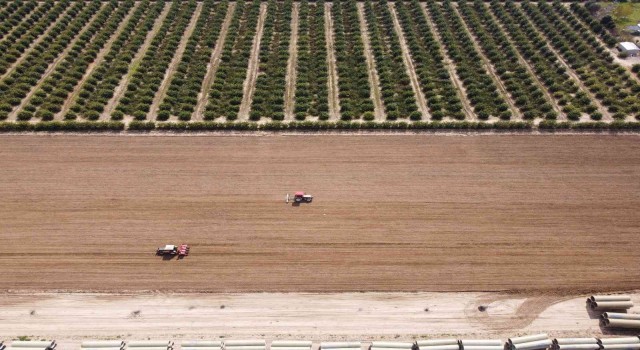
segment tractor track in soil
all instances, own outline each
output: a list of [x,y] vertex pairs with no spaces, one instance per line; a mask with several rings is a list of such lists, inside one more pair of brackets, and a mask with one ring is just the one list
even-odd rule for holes
[[210,62],[207,68],[207,72],[205,77],[199,94],[195,112],[192,117],[192,121],[201,121],[207,104],[208,102],[209,92],[213,83],[216,73],[221,61],[222,50],[224,49],[225,44],[228,31],[236,6],[236,2],[230,2],[228,7],[226,16],[225,18],[214,49],[211,56]]
[[171,3],[166,3],[160,15],[156,19],[152,29],[147,34],[144,42],[136,53],[129,66],[129,72],[124,76],[122,78],[120,82],[114,91],[114,95],[106,105],[102,114],[100,120],[108,120],[111,114],[115,109],[121,98],[124,96],[125,92],[135,68],[139,66],[150,46],[153,39],[158,33],[168,14],[171,7]]

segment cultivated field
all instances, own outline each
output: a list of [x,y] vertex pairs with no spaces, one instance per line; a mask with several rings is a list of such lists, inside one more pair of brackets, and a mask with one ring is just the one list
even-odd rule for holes
[[[0,138],[0,226],[2,290],[31,290],[134,291],[147,290],[221,292],[282,291],[512,291],[572,293],[578,291],[639,289],[640,283],[637,209],[640,204],[640,143],[637,136],[411,136],[282,136],[258,137],[203,137],[7,136]],[[192,255],[182,260],[165,260],[153,254],[159,245],[184,242],[192,245]],[[296,207],[284,204],[285,193],[303,189],[316,196],[313,204]]]
[[615,38],[594,20],[582,5],[557,2],[447,1],[438,2],[274,1],[123,1],[113,2],[61,0],[50,2],[27,1],[0,1],[0,119],[10,123],[50,121],[117,121],[129,125],[133,121],[149,121],[164,125],[179,122],[207,121],[212,123],[318,121],[486,122],[526,122],[546,126],[555,122],[632,122],[640,119],[640,67],[616,57]]

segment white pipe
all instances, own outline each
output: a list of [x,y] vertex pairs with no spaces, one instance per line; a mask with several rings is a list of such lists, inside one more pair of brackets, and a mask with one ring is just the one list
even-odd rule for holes
[[461,340],[460,343],[464,346],[501,346],[501,347],[505,344],[500,340],[495,340],[475,339],[469,339],[465,340]]
[[166,347],[135,347],[132,349],[139,350],[168,350],[172,348],[168,346],[164,346]]
[[116,348],[123,347],[124,345],[124,341],[119,340],[115,340],[113,341],[83,341],[81,344],[81,348]]
[[351,341],[353,342],[321,342],[320,347],[322,349],[331,349],[350,348],[361,348],[361,343],[359,342],[355,342]]
[[181,349],[184,350],[222,350],[222,347],[186,347],[182,346]]
[[54,345],[55,341],[14,341],[11,343],[11,347],[30,348],[44,348],[49,347]]
[[189,341],[184,341],[180,344],[182,348],[189,347],[221,347],[223,342],[219,341],[195,340],[191,340]]
[[419,346],[419,349],[422,350],[458,350],[460,349],[460,345],[438,345],[436,346]]
[[602,302],[595,302],[591,304],[591,308],[595,310],[599,310],[612,309],[612,310],[627,309],[632,308],[634,304],[630,301],[606,301]]
[[631,301],[631,297],[628,295],[595,295],[590,297],[590,300],[593,302],[606,301],[604,302],[611,301]]
[[232,346],[266,346],[266,340],[255,339],[253,340],[225,340],[224,343],[225,347]]
[[636,337],[620,337],[616,338],[601,338],[599,339],[599,343],[603,345],[624,344],[633,344],[640,343],[640,338]]
[[127,342],[127,346],[130,347],[168,347],[172,345],[172,342],[168,340],[141,340],[139,341],[131,341]]
[[114,348],[108,347],[91,348],[83,347],[85,348],[81,348],[81,350],[123,350],[123,347],[112,347]]
[[464,346],[464,345],[460,348],[463,350],[504,350],[504,346],[500,346],[492,345],[494,346],[488,345],[478,345]]
[[509,343],[514,344],[526,343],[531,342],[542,340],[549,339],[548,335],[544,333],[539,334],[525,336],[517,337],[510,338],[508,339]]
[[[636,328],[640,329],[640,320],[636,320],[616,319],[606,319],[605,322],[605,326],[608,327],[629,328]],[[635,343],[639,346],[640,348],[640,344]]]
[[547,339],[528,342],[524,343],[514,344],[513,347],[517,350],[525,350],[544,349],[552,345],[552,341],[551,340],[547,338]]
[[600,345],[596,343],[597,344],[562,344],[558,345],[558,350],[596,350],[600,349]]
[[414,344],[410,342],[397,342],[377,341],[372,341],[371,346],[373,348],[387,348],[406,349],[410,349],[412,348]]
[[618,319],[623,319],[640,320],[640,314],[617,313],[614,312],[606,312],[602,314],[603,318]]
[[271,349],[274,350],[311,350],[311,347],[273,347],[272,345]]
[[611,345],[604,345],[603,348],[605,350],[627,350],[627,349],[631,350],[635,350],[640,349],[640,344],[615,344]]
[[271,347],[311,347],[312,345],[312,341],[298,340],[275,340],[271,342]]
[[597,344],[598,340],[595,338],[557,338],[553,341],[559,345],[580,344]]
[[429,347],[433,346],[452,345],[459,345],[459,341],[456,339],[451,338],[449,339],[441,339],[423,340],[419,340],[415,343],[419,346],[417,347],[422,347],[424,346]]
[[259,346],[255,345],[257,346],[225,346],[225,349],[230,350],[265,350],[266,348],[266,346]]
[[412,350],[409,348],[399,348],[381,347],[371,347],[368,349],[373,350]]

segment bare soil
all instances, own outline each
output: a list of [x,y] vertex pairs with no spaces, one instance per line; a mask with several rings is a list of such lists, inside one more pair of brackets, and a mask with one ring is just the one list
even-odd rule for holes
[[221,61],[221,55],[225,45],[226,38],[236,5],[236,3],[234,2],[229,3],[227,12],[215,47],[212,53],[211,59],[207,69],[207,73],[203,81],[203,85],[198,96],[198,100],[192,120],[199,121],[203,119],[203,115],[207,104],[210,89],[212,85],[218,68]]
[[431,116],[427,107],[426,100],[422,91],[418,80],[413,62],[406,43],[402,29],[398,21],[394,4],[390,2],[387,4],[390,10],[395,30],[400,43],[404,64],[411,82],[411,85],[415,95],[418,108],[422,115],[431,120]]
[[112,35],[100,51],[93,62],[88,66],[82,78],[76,85],[74,89],[61,108],[61,112],[57,113],[54,119],[58,120],[62,120],[73,104],[77,99],[81,89],[86,81],[91,75],[96,67],[102,63],[105,57],[110,51],[116,39],[120,36],[136,10],[140,4],[140,2],[136,2],[127,15],[120,23],[116,31]]
[[378,121],[385,121],[385,115],[383,103],[381,97],[379,80],[371,47],[370,46],[370,41],[367,24],[364,12],[364,3],[358,3],[357,5],[360,27],[363,43],[366,62],[368,70],[369,83],[371,87],[371,97],[373,101],[375,118]]
[[[188,25],[182,35],[180,42],[168,67],[162,82],[156,94],[150,107],[150,112],[146,117],[151,120],[157,116],[160,104],[165,98],[172,79],[182,59],[188,42],[194,31],[197,21],[200,16],[202,11],[203,3],[199,1]],[[208,13],[203,15],[208,16]]]
[[[350,293],[328,294],[287,293],[219,294],[69,294],[43,293],[35,294],[14,293],[0,295],[0,336],[9,339],[26,335],[36,339],[56,339],[61,349],[78,349],[81,339],[123,339],[127,340],[163,338],[177,341],[192,339],[307,339],[315,342],[314,349],[318,347],[317,342],[332,340],[361,340],[365,350],[370,340],[383,340],[410,341],[435,337],[486,338],[503,339],[517,335],[546,332],[552,337],[597,336],[611,332],[599,328],[598,322],[585,308],[585,296],[570,295],[566,296],[509,295],[498,293]],[[637,305],[640,301],[640,294],[636,293],[631,296]],[[486,305],[486,312],[478,311],[478,305]],[[630,312],[637,312],[637,307]]]
[[[628,267],[640,264],[637,211],[640,201],[640,143],[637,135],[594,135],[534,136],[522,135],[443,136],[427,135],[375,136],[318,135],[254,137],[6,136],[0,138],[0,240],[6,248],[0,256],[3,290],[62,290],[105,291],[142,290],[215,292],[452,291],[493,291],[562,292],[640,289],[640,270]],[[164,260],[154,254],[159,245],[190,243],[192,255],[182,260]],[[301,189],[315,196],[313,204],[297,206],[285,205],[285,194]]]
[[329,96],[328,100],[329,108],[329,115],[331,120],[336,120],[340,119],[339,93],[338,82],[338,78],[335,53],[334,40],[333,18],[331,13],[332,9],[332,3],[325,3],[325,28],[327,51],[327,62],[329,71],[328,80],[328,88]]
[[139,66],[150,46],[153,39],[157,34],[160,29],[170,10],[171,3],[167,3],[162,12],[155,21],[152,29],[148,32],[144,42],[136,54],[131,62],[128,74],[122,78],[119,84],[114,91],[114,95],[105,107],[103,114],[101,116],[101,120],[105,120],[109,119],[111,114],[126,91],[126,88],[134,71],[132,70]]
[[294,114],[295,94],[297,70],[297,46],[299,26],[299,9],[300,3],[293,3],[291,25],[291,35],[289,49],[289,57],[287,67],[285,94],[285,118],[288,120],[293,120]]
[[263,34],[267,10],[267,3],[261,3],[256,33],[253,40],[253,44],[250,55],[250,58],[247,70],[247,75],[243,85],[243,98],[239,108],[238,119],[241,120],[248,120],[250,108],[253,100],[253,96],[255,89],[255,84],[257,79],[259,67],[259,61],[260,45]]

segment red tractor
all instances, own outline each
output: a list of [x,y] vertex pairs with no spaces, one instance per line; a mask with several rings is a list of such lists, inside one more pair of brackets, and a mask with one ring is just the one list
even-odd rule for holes
[[298,191],[292,196],[289,194],[286,195],[286,203],[293,202],[294,204],[305,203],[311,203],[313,199],[313,196],[305,193],[301,191]]
[[179,258],[186,256],[189,254],[190,247],[186,244],[181,244],[180,246],[172,245],[166,245],[163,247],[159,247],[156,252],[156,255],[167,256],[173,256],[178,255]]

